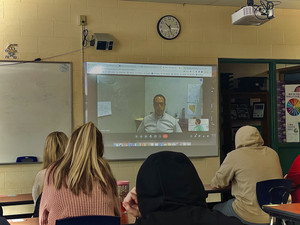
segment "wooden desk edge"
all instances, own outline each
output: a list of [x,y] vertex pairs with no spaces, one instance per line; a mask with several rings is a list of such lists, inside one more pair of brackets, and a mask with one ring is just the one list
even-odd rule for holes
[[0,196],[0,203],[2,206],[19,205],[27,204],[31,204],[35,203],[33,201],[32,194],[30,193],[26,193],[28,194],[20,194],[13,196]]
[[[268,214],[272,216],[281,218],[291,220],[298,222],[300,222],[300,215],[298,212],[294,212],[290,210],[292,209],[284,209],[285,205],[286,206],[291,207],[289,206],[293,207],[293,204],[275,204],[273,205],[264,205],[262,206],[263,210],[265,210]],[[299,207],[300,205],[300,203],[296,203],[297,207]],[[282,207],[283,209],[281,209]]]
[[37,217],[33,218],[24,218],[23,221],[16,221],[18,220],[13,221],[13,219],[8,220],[8,222],[12,225],[38,225],[39,223],[39,218]]
[[204,186],[205,192],[209,194],[210,193],[221,193],[230,192],[231,190],[231,188],[230,187],[220,188],[214,188],[210,186],[212,185],[208,184],[204,184]]
[[[12,225],[38,225],[39,223],[39,219],[38,217],[34,217],[32,218],[23,218],[22,217],[23,221],[16,221],[18,220],[13,221],[13,219],[8,220],[8,222]],[[128,223],[126,224],[121,224],[124,225],[130,225],[135,223],[135,217],[134,217],[130,215],[128,215]]]

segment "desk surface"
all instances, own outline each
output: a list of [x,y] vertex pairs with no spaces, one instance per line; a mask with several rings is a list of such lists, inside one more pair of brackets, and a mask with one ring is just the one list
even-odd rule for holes
[[[13,196],[1,196],[0,194],[0,203],[2,206],[15,205],[29,204],[33,204],[32,194],[31,193],[29,194],[21,194]],[[10,221],[10,224],[15,225],[38,225],[38,218],[24,218],[23,221],[19,221],[13,220],[15,221],[14,223],[11,219]],[[218,193],[222,193],[229,192],[231,188],[227,188],[217,189],[211,187],[210,184],[205,184],[204,187],[207,194]],[[135,218],[131,216],[129,216],[129,224],[131,224],[135,222]]]
[[[18,219],[8,220],[11,225],[39,225],[39,218],[35,217],[36,218],[30,218]],[[134,224],[135,222],[135,218],[133,216],[129,216],[128,221],[129,224]]]
[[[31,192],[26,194],[8,195],[0,195],[0,202],[2,206],[11,205],[31,204],[33,204],[33,200]],[[230,191],[230,188],[228,188],[216,189],[211,187],[210,184],[205,184],[204,187],[206,192],[209,193],[221,193]]]
[[[2,206],[8,205],[12,205],[29,204],[33,204],[33,200],[31,192],[26,194],[8,195],[0,195],[0,202]],[[205,184],[204,187],[206,192],[209,193],[221,193],[230,191],[230,188],[226,188],[216,189],[211,187],[210,184]]]
[[222,188],[212,188],[210,184],[204,184],[205,191],[207,194],[216,193],[223,193],[230,192],[231,190],[231,188],[230,187]]
[[0,203],[2,206],[15,205],[29,204],[33,204],[33,200],[32,195],[31,193],[27,194],[20,194],[11,196],[7,195],[7,196],[0,195]]
[[[37,218],[32,218],[16,219],[8,220],[8,222],[12,225],[39,225],[39,218],[35,217]],[[22,220],[24,221],[21,221]]]
[[291,203],[293,204],[289,204],[271,205],[264,205],[263,208],[266,212],[272,216],[290,220],[297,222],[300,222],[300,203]]

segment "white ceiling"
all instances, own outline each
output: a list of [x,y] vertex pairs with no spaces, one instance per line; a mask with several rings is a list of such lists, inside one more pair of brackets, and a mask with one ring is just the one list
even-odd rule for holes
[[[221,6],[231,6],[242,7],[247,5],[247,0],[124,0],[126,1],[130,1],[149,2],[170,3],[183,4],[204,5]],[[277,1],[271,0],[276,4],[275,8],[295,9],[300,9],[300,0],[283,0]],[[260,0],[254,0],[254,3],[258,4]]]

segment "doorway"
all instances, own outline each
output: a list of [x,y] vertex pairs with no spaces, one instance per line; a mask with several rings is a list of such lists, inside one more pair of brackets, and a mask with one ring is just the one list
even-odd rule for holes
[[265,145],[270,146],[270,122],[269,117],[270,111],[269,72],[269,63],[225,62],[220,61],[219,63],[220,99],[220,130],[221,162],[227,154],[227,153],[235,149],[235,133],[241,126],[250,125],[256,127],[261,134],[265,142]]
[[[300,154],[300,135],[293,134],[293,137],[287,137],[287,120],[287,101],[286,97],[288,92],[287,86],[300,84],[300,60],[283,60],[261,59],[219,59],[218,67],[219,71],[219,80],[220,126],[220,161],[223,161],[227,153],[235,148],[234,141],[234,134],[239,127],[248,124],[257,127],[261,133],[266,145],[277,151],[279,155],[284,174],[287,172],[295,157]],[[299,115],[297,110],[290,113],[294,114],[294,125],[289,125],[294,127],[296,132],[300,133],[298,119],[300,123],[300,107],[299,110]],[[254,115],[254,109],[258,106],[260,110],[256,110]],[[300,93],[299,95],[299,103],[300,101]]]

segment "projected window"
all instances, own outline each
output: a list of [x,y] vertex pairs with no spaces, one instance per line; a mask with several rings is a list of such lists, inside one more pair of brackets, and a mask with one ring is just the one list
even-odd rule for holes
[[217,87],[216,66],[210,66],[141,64],[111,63],[104,63],[86,62],[85,67],[85,121],[93,121],[103,134],[105,146],[105,157],[109,159],[138,159],[145,158],[152,153],[164,150],[181,151],[190,156],[214,156],[218,155]]

